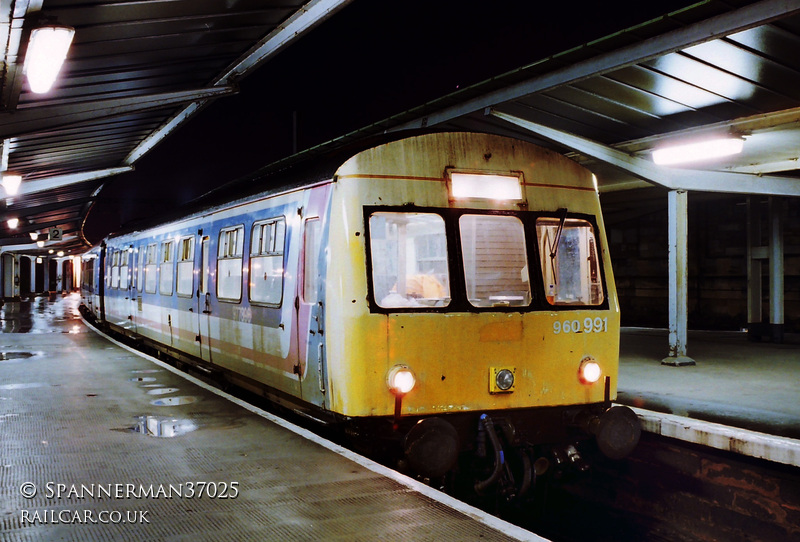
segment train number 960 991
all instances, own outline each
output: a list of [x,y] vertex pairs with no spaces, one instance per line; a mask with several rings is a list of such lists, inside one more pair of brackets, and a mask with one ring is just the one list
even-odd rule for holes
[[570,333],[600,333],[607,332],[607,318],[603,318],[597,317],[593,319],[590,316],[581,320],[578,319],[561,321],[557,320],[553,322],[553,334]]

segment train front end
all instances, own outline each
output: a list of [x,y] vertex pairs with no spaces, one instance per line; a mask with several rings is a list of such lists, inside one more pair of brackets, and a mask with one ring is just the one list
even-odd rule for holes
[[[568,465],[584,468],[579,448],[588,441],[613,459],[627,455],[639,439],[638,420],[628,408],[610,406],[617,393],[619,345],[619,312],[595,180],[590,172],[565,157],[525,142],[486,134],[436,133],[395,141],[358,154],[339,169],[331,202],[326,295],[326,365],[331,409],[349,419],[355,433],[382,434],[403,448],[403,463],[414,473],[434,479],[458,468],[466,456],[485,470],[475,485],[479,492],[496,485],[512,496],[526,491],[534,474]],[[519,474],[510,482],[511,464]]]

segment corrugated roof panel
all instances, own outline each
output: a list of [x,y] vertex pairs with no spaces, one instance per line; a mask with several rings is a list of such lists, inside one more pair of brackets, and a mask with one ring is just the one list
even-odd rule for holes
[[790,31],[773,24],[758,27],[728,36],[728,40],[758,52],[766,58],[771,59],[796,71],[800,71],[800,55],[796,54],[800,46],[800,36]]
[[688,110],[686,105],[638,86],[625,83],[616,78],[612,77],[598,77],[575,83],[571,86],[580,89],[609,101],[625,104],[626,108],[644,112],[649,116],[661,119],[667,116]]
[[[695,112],[701,114],[704,107],[720,102],[719,97],[708,91],[674,77],[668,76],[644,66],[635,65],[611,73],[606,75],[607,78],[617,81],[666,100],[675,105],[675,110],[670,114],[675,114],[683,112]],[[709,115],[708,120],[720,120]]]
[[800,73],[789,67],[759,55],[752,51],[726,40],[714,40],[714,41],[685,49],[684,54],[713,66],[717,69],[725,71],[749,82],[776,95],[795,101],[800,100]]
[[588,110],[579,115],[575,106],[549,95],[541,94],[531,96],[503,107],[507,110],[512,111],[534,121],[560,130],[583,134],[587,137],[601,141],[608,141],[617,140],[633,128],[618,119],[591,114]]

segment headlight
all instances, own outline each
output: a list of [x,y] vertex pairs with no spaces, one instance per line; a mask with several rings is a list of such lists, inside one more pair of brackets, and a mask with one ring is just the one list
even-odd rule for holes
[[396,394],[403,395],[407,394],[414,388],[416,381],[415,375],[407,365],[397,365],[391,368],[387,376],[387,384],[391,391]]
[[600,366],[592,356],[586,356],[580,363],[578,374],[580,381],[585,384],[592,384],[598,381],[601,377],[602,371]]
[[514,391],[515,377],[515,368],[501,367],[490,367],[489,382],[489,393],[502,393]]

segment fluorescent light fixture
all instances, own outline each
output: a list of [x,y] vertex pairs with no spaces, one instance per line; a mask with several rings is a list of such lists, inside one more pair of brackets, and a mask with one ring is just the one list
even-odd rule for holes
[[462,199],[520,200],[522,200],[521,177],[489,174],[455,173],[451,173],[451,188],[453,198]]
[[738,137],[727,137],[660,148],[652,151],[653,162],[658,165],[674,165],[694,162],[737,154],[742,151],[744,140]]
[[10,229],[16,229],[19,223],[19,219],[17,218],[11,218],[7,220],[7,224]]
[[5,190],[7,195],[17,195],[22,179],[20,175],[8,174],[4,172],[2,175],[2,184]]
[[45,93],[50,90],[62,66],[75,33],[74,28],[53,24],[34,28],[31,32],[27,51],[25,55],[24,69],[32,92],[37,93]]

